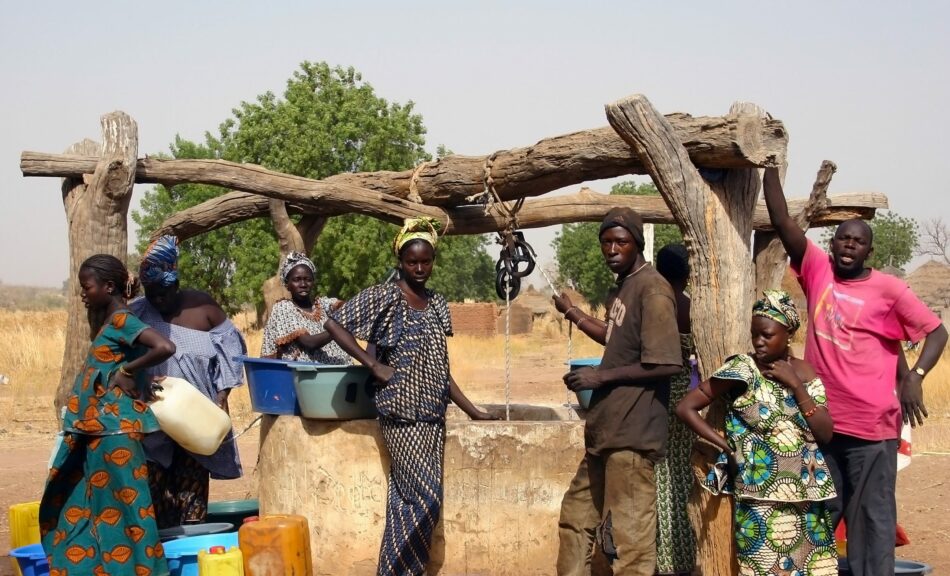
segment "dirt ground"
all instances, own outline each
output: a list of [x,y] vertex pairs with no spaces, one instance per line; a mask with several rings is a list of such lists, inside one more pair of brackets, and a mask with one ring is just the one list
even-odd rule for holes
[[[950,413],[932,418],[928,425],[931,436],[915,436],[914,448],[923,447],[927,452],[916,451],[911,465],[898,475],[898,518],[913,543],[898,550],[898,557],[927,563],[934,567],[935,574],[950,573],[950,480],[947,473],[950,468],[950,446],[942,446],[950,435]],[[35,398],[29,406],[16,406],[14,418],[0,424],[0,510],[6,511],[11,504],[39,500],[43,489],[47,463],[54,438],[55,427],[49,398]],[[561,404],[568,399],[560,380],[564,370],[548,350],[536,350],[532,353],[521,355],[512,373],[511,397],[513,402],[526,403]],[[241,499],[256,496],[255,464],[257,459],[258,428],[252,427],[238,441],[246,474],[241,480],[211,482],[211,500]],[[496,402],[504,398],[504,367],[486,367],[477,375],[467,374],[464,382],[456,375],[467,394],[476,402]],[[0,557],[9,554],[9,532],[8,517],[5,512],[0,515]],[[235,410],[235,429],[241,432],[257,416],[245,409]],[[0,558],[0,575],[12,574],[9,559]],[[0,411],[12,400],[0,396]]]

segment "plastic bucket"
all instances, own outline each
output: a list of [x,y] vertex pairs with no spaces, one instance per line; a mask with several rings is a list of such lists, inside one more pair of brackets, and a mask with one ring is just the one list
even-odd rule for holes
[[171,576],[198,576],[198,551],[207,550],[214,546],[222,546],[226,549],[238,546],[238,534],[234,532],[181,538],[169,541],[163,544],[165,554]]
[[[570,370],[573,371],[583,367],[594,367],[599,366],[601,359],[600,357],[595,357],[593,358],[583,358],[573,359],[569,361]],[[585,409],[589,408],[592,394],[592,390],[584,390],[574,392],[581,408]]]
[[[931,566],[923,563],[907,560],[895,559],[895,575],[906,576],[921,576],[931,574],[933,570]],[[851,576],[851,572],[846,558],[839,558],[839,576]]]
[[234,525],[230,532],[236,532],[246,518],[259,515],[259,503],[257,499],[248,499],[246,500],[234,500],[211,502],[208,505],[208,512],[206,518],[207,523],[228,523]]
[[293,378],[301,415],[307,418],[330,420],[374,419],[378,415],[373,398],[375,388],[372,375],[367,367],[356,365],[330,365],[292,364]]
[[248,383],[249,393],[252,409],[257,412],[278,415],[300,415],[299,407],[294,387],[293,374],[289,364],[300,363],[288,361],[264,358],[255,358],[244,356],[237,356],[236,360],[242,361]]
[[206,523],[183,525],[158,530],[160,540],[163,542],[189,537],[223,533],[234,531],[234,524],[223,522],[214,522],[210,523]]
[[10,550],[10,556],[15,559],[23,576],[44,576],[50,573],[46,554],[41,544],[32,544],[16,548]]

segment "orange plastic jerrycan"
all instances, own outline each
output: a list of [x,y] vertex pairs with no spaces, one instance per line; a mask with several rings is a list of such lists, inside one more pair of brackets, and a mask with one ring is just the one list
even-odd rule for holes
[[[14,504],[9,507],[10,549],[40,543],[39,519],[38,518],[40,501]],[[11,558],[16,576],[21,576],[19,565],[15,558]]]
[[232,547],[227,551],[224,546],[213,546],[207,551],[201,549],[198,553],[198,572],[199,576],[244,576],[243,557],[241,550],[237,547]]
[[312,576],[312,567],[309,526],[306,518],[298,515],[265,515],[259,521],[246,523],[239,529],[239,541],[244,560],[244,576]]

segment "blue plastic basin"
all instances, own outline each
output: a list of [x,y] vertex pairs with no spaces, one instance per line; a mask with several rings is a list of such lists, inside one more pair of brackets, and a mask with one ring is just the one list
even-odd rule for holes
[[[573,371],[583,367],[595,367],[600,365],[601,361],[601,357],[593,357],[591,358],[580,358],[570,360],[569,365],[571,371]],[[588,409],[589,407],[592,394],[592,390],[584,390],[574,392],[582,409]]]
[[188,537],[178,539],[163,543],[166,558],[171,576],[198,576],[198,551],[207,550],[214,546],[224,546],[226,550],[239,545],[238,536],[236,532]]
[[49,575],[49,566],[45,552],[41,544],[31,544],[26,546],[15,548],[10,551],[10,557],[15,558],[23,576],[44,576]]
[[284,415],[301,415],[294,388],[293,373],[289,365],[297,362],[264,358],[256,358],[244,356],[239,356],[235,359],[242,361],[247,379],[252,410],[265,414]]
[[[932,567],[926,564],[909,560],[895,559],[895,576],[924,576],[932,573]],[[838,566],[839,576],[850,576],[851,574],[846,558],[839,558],[839,564]]]
[[225,522],[211,522],[207,523],[192,524],[177,526],[161,529],[158,531],[159,537],[162,542],[189,537],[230,532],[234,532],[235,528],[234,524]]
[[307,418],[333,420],[370,419],[376,418],[377,412],[373,398],[375,387],[372,375],[367,367],[359,365],[330,365],[292,364],[293,378],[301,415]]

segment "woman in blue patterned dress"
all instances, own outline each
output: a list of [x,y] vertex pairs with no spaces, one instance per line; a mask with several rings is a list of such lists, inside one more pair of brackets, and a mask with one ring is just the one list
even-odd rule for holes
[[[723,450],[703,486],[714,494],[732,494],[735,498],[735,540],[740,570],[743,575],[837,576],[834,528],[824,502],[836,496],[832,478],[817,443],[827,442],[832,436],[832,421],[827,409],[824,386],[809,363],[790,356],[789,339],[801,322],[791,298],[783,291],[768,290],[754,306],[751,326],[753,353],[731,356],[709,379],[690,392],[676,407],[676,413],[701,437]],[[725,424],[726,438],[721,437],[700,415],[700,411],[721,395],[729,404]]]
[[[474,420],[494,419],[491,415],[477,408],[466,398],[450,374],[446,337],[452,335],[450,312],[443,297],[425,286],[432,272],[435,256],[437,222],[426,219],[408,219],[393,243],[400,273],[400,280],[368,287],[336,311],[331,311],[325,328],[346,352],[371,369],[378,386],[375,397],[383,439],[392,459],[386,513],[386,522],[377,569],[378,574],[424,574],[434,528],[439,521],[443,495],[443,463],[446,407],[450,399]],[[358,345],[357,337],[375,346],[375,357]]]

